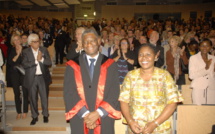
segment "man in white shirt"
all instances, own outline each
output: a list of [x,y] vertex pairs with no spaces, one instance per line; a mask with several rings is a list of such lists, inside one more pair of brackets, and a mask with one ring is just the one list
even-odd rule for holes
[[51,82],[51,78],[50,73],[48,68],[52,65],[51,59],[49,54],[46,48],[40,46],[39,37],[37,34],[30,34],[28,38],[28,43],[30,47],[23,50],[23,59],[22,64],[25,70],[25,74],[24,79],[23,86],[28,89],[32,118],[33,118],[30,124],[31,125],[35,125],[38,120],[38,114],[39,116],[38,107],[38,93],[39,93],[42,105],[42,109],[43,119],[44,123],[48,123],[48,115],[49,117],[48,108],[48,89],[49,85]]

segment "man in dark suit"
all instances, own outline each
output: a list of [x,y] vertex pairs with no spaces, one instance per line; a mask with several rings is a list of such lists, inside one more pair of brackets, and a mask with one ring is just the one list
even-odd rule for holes
[[119,108],[119,103],[118,99],[119,95],[119,82],[116,63],[111,59],[109,59],[100,53],[99,52],[99,47],[100,47],[98,35],[95,30],[89,29],[82,34],[82,45],[85,52],[75,59],[68,61],[67,64],[64,80],[64,99],[66,107],[66,119],[70,120],[71,134],[93,134],[95,131],[99,134],[114,134],[114,123],[115,119],[119,119],[121,115]]
[[28,26],[28,30],[24,32],[24,33],[28,35],[33,33],[37,33],[33,30],[33,24],[29,24]]
[[85,29],[84,27],[80,27],[78,28],[77,28],[75,33],[76,41],[77,42],[73,42],[71,45],[71,48],[66,57],[68,59],[66,60],[71,60],[77,58],[83,51],[82,42],[82,38],[81,40],[82,35],[85,30]]
[[157,61],[155,62],[155,66],[158,67],[162,67],[164,64],[164,49],[161,45],[161,42],[159,40],[159,33],[156,31],[152,31],[149,37],[150,37],[149,40],[150,43],[156,46],[156,49],[158,57]]
[[67,40],[66,36],[67,38],[66,33],[66,32],[62,30],[62,26],[60,25],[58,25],[57,28],[58,29],[56,34],[55,45],[56,61],[55,61],[57,65],[58,63],[59,57],[60,55],[60,64],[63,64],[64,50],[65,47],[67,43],[68,38]]
[[36,34],[30,34],[28,38],[28,43],[30,47],[23,50],[23,59],[22,64],[25,70],[25,74],[24,79],[23,86],[28,89],[31,109],[31,115],[33,119],[30,124],[31,125],[35,125],[38,120],[38,114],[39,116],[38,107],[38,91],[39,93],[42,105],[42,112],[44,120],[44,123],[48,123],[48,115],[49,117],[48,108],[48,87],[51,82],[51,78],[50,73],[48,68],[52,65],[52,63],[48,52],[46,48],[44,47],[40,47],[39,40],[39,36]]

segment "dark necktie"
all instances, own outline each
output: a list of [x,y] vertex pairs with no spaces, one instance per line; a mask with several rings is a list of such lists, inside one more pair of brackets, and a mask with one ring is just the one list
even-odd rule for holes
[[89,71],[91,80],[92,82],[94,71],[94,65],[95,59],[91,58],[93,59],[89,59],[91,63],[90,64],[90,71],[89,69],[90,73]]

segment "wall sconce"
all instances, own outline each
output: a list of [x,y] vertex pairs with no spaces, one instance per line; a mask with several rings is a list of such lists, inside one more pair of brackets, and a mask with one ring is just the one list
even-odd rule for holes
[[96,16],[96,12],[94,12],[93,15]]
[[86,14],[84,14],[85,19],[87,17],[89,16]]

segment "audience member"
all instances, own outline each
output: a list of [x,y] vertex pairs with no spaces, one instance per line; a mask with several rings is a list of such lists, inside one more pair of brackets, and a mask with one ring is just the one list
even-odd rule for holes
[[214,98],[215,92],[215,82],[214,84],[215,78],[214,79],[215,71],[215,57],[209,54],[210,51],[212,47],[212,44],[210,40],[208,39],[204,39],[200,44],[199,49],[201,50],[198,53],[190,57],[189,64],[189,78],[192,79],[191,87],[193,88],[192,94],[192,98],[193,104],[201,105],[204,104],[215,104],[215,96]]
[[159,58],[154,60],[156,60],[155,65],[157,67],[162,67],[164,64],[164,49],[161,45],[159,38],[159,33],[156,31],[152,31],[150,35],[149,36],[149,43],[153,44],[153,46],[154,44],[156,48],[158,53],[156,54],[158,55],[157,58]]
[[82,52],[83,54],[82,40],[81,38],[83,33],[85,30],[85,28],[84,27],[80,27],[76,29],[75,35],[76,41],[71,44],[71,48],[68,53],[66,57],[68,61],[69,60],[76,59]]
[[183,71],[182,73],[182,70],[181,65],[183,61],[184,65],[188,65],[188,60],[186,56],[185,50],[185,46],[183,46],[182,50],[179,46],[180,42],[180,37],[178,36],[174,36],[169,39],[169,42],[170,48],[166,53],[166,59],[167,71],[169,71],[172,76],[174,80],[177,85],[184,85],[185,83],[185,75]]
[[[16,67],[21,65],[22,60],[23,56],[22,53],[22,49],[23,49],[21,44],[22,44],[20,35],[14,34],[11,38],[11,43],[13,46],[13,47],[9,55],[7,60],[9,67],[10,65],[9,71],[10,77],[12,84],[14,95],[14,97],[16,109],[17,114],[16,119],[19,120],[20,118],[24,118],[23,119],[27,117],[28,109],[28,93],[26,88],[22,86],[23,84],[23,80],[24,76],[19,71]],[[22,103],[21,98],[20,96],[22,93],[23,101]],[[21,109],[23,104],[23,112]]]
[[62,26],[61,25],[57,25],[57,30],[56,34],[55,45],[54,44],[55,48],[55,55],[56,61],[55,59],[55,64],[58,64],[59,59],[60,60],[60,64],[63,64],[63,57],[65,56],[64,51],[65,46],[67,42],[66,36],[66,32],[62,30]]
[[125,38],[123,38],[122,40],[121,38],[119,45],[119,49],[116,51],[115,52],[112,57],[117,64],[118,68],[118,75],[120,84],[122,84],[123,81],[125,76],[126,76],[127,72],[134,69],[134,64],[135,58],[134,51],[131,51],[130,49],[130,45],[129,41]]
[[48,87],[50,83],[51,85],[51,78],[50,74],[49,69],[48,67],[52,65],[52,64],[48,51],[45,47],[40,46],[39,36],[36,34],[30,34],[28,38],[28,43],[30,47],[23,50],[23,57],[22,64],[25,69],[25,73],[23,86],[28,89],[29,96],[31,109],[31,115],[33,119],[32,120],[30,124],[31,125],[35,125],[38,120],[39,113],[38,110],[38,93],[39,93],[41,101],[42,109],[43,121],[44,123],[48,123],[49,112],[48,111]]

